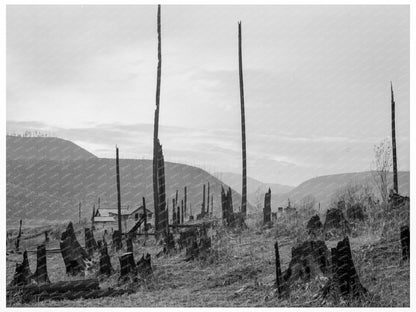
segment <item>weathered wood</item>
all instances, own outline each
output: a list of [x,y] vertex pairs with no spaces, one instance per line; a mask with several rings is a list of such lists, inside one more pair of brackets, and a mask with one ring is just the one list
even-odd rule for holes
[[359,280],[359,279],[352,257],[351,249],[349,240],[347,236],[341,241],[339,241],[335,250],[335,257],[336,262],[333,264],[335,267],[336,278],[341,296],[346,300],[348,299],[361,297],[367,293],[367,289],[363,287]]
[[271,221],[271,189],[269,188],[268,192],[266,192],[264,199],[264,207],[263,211],[264,217],[263,223],[265,224],[269,224]]
[[102,274],[107,275],[111,275],[113,271],[113,269],[111,263],[110,257],[108,253],[108,251],[107,244],[104,238],[103,239],[100,249],[100,260],[99,262],[100,266],[99,273]]
[[397,162],[396,138],[395,123],[395,103],[392,82],[391,83],[391,118],[392,138],[392,146],[393,166],[393,188],[395,193],[399,193],[398,186]]
[[10,286],[24,286],[30,284],[32,280],[32,273],[31,273],[28,260],[27,251],[24,251],[23,256],[23,260],[21,264],[16,263],[16,267],[15,272],[13,279],[10,284]]
[[134,257],[132,252],[127,252],[119,257],[120,265],[120,276],[121,278],[125,277],[130,274],[136,275],[137,273],[136,266],[134,261]]
[[400,236],[402,251],[402,260],[405,261],[409,259],[410,259],[410,233],[409,226],[405,225],[407,226],[402,226],[400,230]]
[[283,294],[283,282],[281,268],[279,251],[278,244],[277,240],[274,245],[275,249],[275,257],[276,277],[276,290],[277,288],[279,298],[281,298]]
[[97,244],[93,235],[93,231],[88,228],[84,228],[85,242],[85,248],[90,257],[91,257],[97,248]]
[[62,233],[61,237],[60,246],[61,252],[65,265],[67,274],[72,275],[76,275],[84,272],[85,268],[85,259],[91,259],[87,253],[81,246],[77,240],[75,234],[72,222],[70,222],[67,227],[67,230]]
[[123,233],[122,228],[122,222],[121,217],[122,219],[121,212],[121,197],[120,182],[120,178],[119,159],[119,150],[117,146],[116,147],[116,174],[117,194],[117,198],[118,218],[118,229],[119,233]]
[[184,190],[184,213],[186,217],[187,215],[187,188],[185,185]]
[[311,218],[308,222],[306,227],[308,231],[309,234],[316,234],[317,231],[321,230],[323,226],[320,220],[320,219],[319,215],[315,215],[311,217]]
[[350,233],[350,227],[348,221],[346,220],[342,211],[340,208],[333,208],[327,210],[326,217],[324,225],[324,232],[326,233],[330,230],[336,230],[340,231],[343,235]]
[[329,263],[328,259],[329,255],[329,251],[324,241],[306,241],[292,248],[292,258],[286,271],[283,278],[288,285],[292,284],[295,280],[309,281],[313,277],[321,273],[326,274],[329,268]]
[[133,241],[131,236],[129,236],[126,241],[127,251],[129,253],[133,253]]
[[113,233],[112,238],[112,246],[114,250],[118,251],[122,249],[122,237],[121,233],[117,230],[116,229]]
[[47,271],[47,259],[46,248],[45,244],[42,244],[37,247],[37,267],[35,272],[32,277],[38,285],[39,284],[46,284],[50,283],[50,282]]
[[20,240],[22,233],[22,221],[20,218],[20,222],[18,235],[15,243],[15,247],[16,251],[19,251],[20,241]]
[[238,24],[238,43],[239,65],[239,73],[240,95],[241,113],[242,147],[242,193],[241,210],[243,218],[245,219],[247,211],[247,175],[246,152],[246,139],[245,118],[245,114],[244,93],[243,76],[242,53],[242,43],[241,24],[241,20]]
[[138,274],[143,278],[146,278],[153,274],[153,272],[151,264],[151,258],[150,254],[147,253],[145,257],[144,254],[139,261],[138,261],[136,266]]
[[143,212],[144,224],[144,231],[147,238],[148,230],[147,221],[147,217],[146,202],[145,197],[142,197]]

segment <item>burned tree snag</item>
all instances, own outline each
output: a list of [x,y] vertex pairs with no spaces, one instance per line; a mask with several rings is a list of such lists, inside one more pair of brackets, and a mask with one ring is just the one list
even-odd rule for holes
[[95,203],[93,206],[93,211],[91,221],[91,230],[94,231],[95,229],[95,228],[94,224],[96,211],[95,210]]
[[181,221],[180,208],[181,207],[177,206],[177,210],[176,217],[177,224],[180,224]]
[[187,188],[185,185],[184,190],[184,211],[186,217],[187,214]]
[[264,224],[267,224],[271,222],[271,190],[270,187],[268,191],[265,195],[264,202],[264,207],[263,211],[264,217]]
[[138,275],[139,273],[142,278],[145,278],[153,274],[151,263],[151,258],[150,254],[147,253],[145,257],[144,254],[141,259],[138,261],[136,267],[137,267]]
[[37,284],[45,284],[50,283],[50,282],[47,271],[47,261],[46,248],[45,244],[44,244],[37,246],[37,267],[35,273],[33,274],[33,278]]
[[345,237],[342,241],[338,242],[336,249],[334,252],[335,253],[334,257],[336,262],[331,265],[335,266],[332,270],[335,270],[336,274],[335,280],[337,281],[339,289],[341,295],[344,299],[357,298],[361,297],[367,293],[367,289],[363,287],[359,280],[359,279],[353,260],[348,237]]
[[107,243],[106,242],[104,237],[100,248],[100,268],[99,270],[100,274],[109,275],[113,272],[113,269],[111,264],[110,257],[108,253]]
[[132,235],[128,235],[126,242],[127,252],[129,253],[133,253],[133,244]]
[[145,197],[142,197],[143,209],[144,225],[145,236],[146,238],[148,233],[147,222],[147,213],[146,206]]
[[25,250],[23,254],[23,262],[20,264],[16,263],[16,267],[14,276],[12,281],[9,286],[24,286],[30,284],[32,275],[30,269],[28,260],[27,251]]
[[116,251],[118,251],[122,249],[122,234],[117,230],[116,229],[113,233],[112,240],[112,248]]
[[76,275],[85,271],[85,260],[90,258],[86,251],[80,245],[76,238],[72,222],[70,222],[67,227],[66,231],[62,233],[61,237],[60,246],[61,252],[65,265],[66,269],[66,273],[70,275]]
[[20,218],[20,222],[18,235],[16,240],[15,247],[16,251],[19,251],[20,241],[21,236],[22,232],[22,221]]
[[243,75],[242,58],[242,45],[241,24],[241,20],[238,24],[238,43],[239,65],[239,71],[240,93],[241,115],[242,142],[242,194],[241,211],[245,219],[246,216],[247,194],[247,176],[246,153],[246,141],[245,118],[244,95]]
[[183,224],[184,222],[184,203],[182,199],[181,202],[181,222],[179,223]]
[[123,233],[122,230],[121,209],[121,197],[120,182],[120,178],[119,159],[119,150],[117,146],[116,147],[116,172],[117,192],[117,198],[118,218],[118,230],[120,234]]
[[210,198],[210,184],[208,181],[207,196],[207,208],[206,210],[208,216],[209,214]]
[[206,191],[205,193],[206,189],[206,185],[204,183],[203,188],[203,199],[202,203],[201,212],[202,218],[205,214],[205,203]]
[[137,274],[136,267],[134,260],[133,254],[132,252],[128,252],[119,257],[121,271],[120,269],[120,276],[121,278],[126,276],[130,274],[136,275]]
[[392,143],[393,169],[393,173],[394,181],[393,186],[395,193],[398,193],[398,186],[397,165],[397,160],[396,143],[395,122],[395,105],[393,89],[392,82],[391,84],[391,117],[392,137]]
[[277,288],[279,298],[281,298],[281,297],[283,293],[283,282],[281,268],[280,262],[280,258],[278,246],[278,242],[276,241],[274,246],[275,248],[275,258],[276,276],[276,290]]
[[402,260],[405,261],[409,259],[410,259],[410,235],[409,226],[402,226],[400,230],[400,236],[402,251]]
[[309,281],[310,279],[318,274],[326,274],[329,267],[329,262],[328,260],[329,252],[327,247],[323,241],[306,241],[301,244],[293,248],[292,249],[292,258],[288,268],[285,272],[283,279],[289,285],[293,282],[299,279],[303,281]]
[[97,250],[97,244],[93,235],[93,231],[88,228],[86,228],[84,229],[85,235],[85,248],[90,257],[92,256],[95,250]]
[[315,215],[311,217],[311,218],[308,222],[306,227],[308,231],[308,233],[312,235],[316,235],[318,231],[322,229],[323,226],[320,220],[320,219],[319,215]]
[[155,231],[157,235],[169,231],[169,227],[168,212],[166,208],[165,182],[164,169],[164,161],[162,147],[158,137],[159,119],[160,97],[161,75],[161,59],[162,61],[161,52],[161,8],[158,4],[157,21],[158,45],[158,58],[157,75],[156,98],[156,105],[154,119],[153,151],[153,190],[154,200],[155,222]]

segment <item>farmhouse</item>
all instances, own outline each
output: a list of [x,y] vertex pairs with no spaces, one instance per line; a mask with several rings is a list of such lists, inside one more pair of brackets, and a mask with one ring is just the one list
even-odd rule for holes
[[[118,208],[99,208],[96,212],[94,216],[94,223],[97,228],[102,228],[109,229],[111,228],[116,229],[118,225]],[[121,218],[123,230],[132,228],[140,219],[143,215],[144,211],[143,206],[140,206],[134,209],[129,209],[129,207],[123,208],[121,210]],[[147,223],[151,223],[152,221],[153,212],[147,209],[146,208],[147,218]]]

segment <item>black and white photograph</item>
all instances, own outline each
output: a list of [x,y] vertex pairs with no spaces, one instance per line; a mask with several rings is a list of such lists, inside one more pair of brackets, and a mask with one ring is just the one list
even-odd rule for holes
[[3,246],[6,257],[3,267],[4,308],[97,307],[189,308],[227,307],[306,308],[411,307],[410,236],[411,163],[414,139],[411,100],[411,66],[415,66],[411,12],[416,6],[409,4],[359,4],[201,3],[172,4],[164,1],[146,3],[37,4],[4,2],[4,66],[2,172],[3,220],[6,231]]

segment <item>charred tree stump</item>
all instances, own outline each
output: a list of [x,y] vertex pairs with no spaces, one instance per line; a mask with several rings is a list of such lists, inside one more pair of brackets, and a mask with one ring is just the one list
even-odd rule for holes
[[334,230],[335,232],[339,232],[343,235],[349,234],[351,230],[348,221],[346,220],[342,211],[340,208],[332,208],[327,211],[324,226],[324,231],[325,235],[327,235],[329,231]]
[[134,261],[134,257],[132,252],[128,252],[119,257],[120,265],[120,277],[122,278],[127,276],[130,274],[136,275],[137,273],[136,266]]
[[67,274],[72,275],[76,275],[84,272],[85,266],[85,259],[91,259],[87,253],[81,246],[77,240],[75,234],[72,222],[69,222],[68,226],[66,231],[62,233],[61,237],[60,246],[61,252],[65,265]]
[[316,234],[317,231],[321,230],[323,226],[320,220],[320,219],[319,215],[315,215],[311,217],[311,218],[308,222],[306,227],[308,231],[309,234]]
[[106,242],[104,238],[102,244],[101,243],[98,245],[101,245],[100,250],[100,259],[99,264],[100,262],[100,268],[99,270],[100,274],[107,275],[111,275],[113,271],[112,265],[111,264],[110,257],[108,253],[107,243]]
[[16,267],[14,276],[12,281],[9,286],[24,286],[30,284],[32,279],[32,275],[30,269],[28,260],[27,251],[25,250],[23,254],[23,262],[20,264],[16,263]]
[[93,235],[93,231],[88,228],[86,228],[84,229],[85,237],[85,248],[90,257],[92,256],[95,250],[97,250],[97,244]]
[[164,244],[163,250],[164,254],[171,254],[175,249],[175,243],[173,235],[171,232],[166,232],[164,233],[164,237],[163,246]]
[[400,230],[400,236],[402,251],[402,260],[405,261],[409,259],[410,259],[410,235],[409,226],[402,226]]
[[323,241],[307,241],[291,249],[292,251],[292,258],[288,268],[283,277],[284,281],[289,285],[297,280],[308,281],[314,276],[321,273],[325,275],[328,271],[329,264],[328,257],[329,252],[327,247]]
[[280,267],[279,245],[277,241],[274,244],[275,261],[276,267],[276,287],[279,298],[281,298],[283,294],[283,286],[282,271]]
[[127,251],[129,253],[133,253],[133,242],[132,237],[133,236],[129,235],[126,241]]
[[120,231],[116,230],[113,232],[112,241],[112,247],[117,251],[121,250],[122,248],[122,236]]
[[50,283],[50,282],[47,271],[47,259],[46,248],[45,244],[44,244],[37,246],[37,267],[35,273],[33,274],[33,278],[36,282],[38,284],[46,284]]
[[45,233],[45,243],[49,242],[49,238],[48,231],[45,231],[44,235]]
[[336,265],[334,269],[336,274],[336,278],[341,296],[345,299],[356,298],[362,297],[366,292],[367,294],[367,289],[363,287],[359,280],[359,278],[355,268],[353,260],[348,237],[345,237],[342,241],[338,242],[336,249],[334,252],[336,262],[332,265]]
[[144,254],[141,259],[137,262],[137,271],[139,275],[143,278],[146,278],[153,274],[153,272],[151,264],[151,258],[150,254],[147,253],[145,257]]

